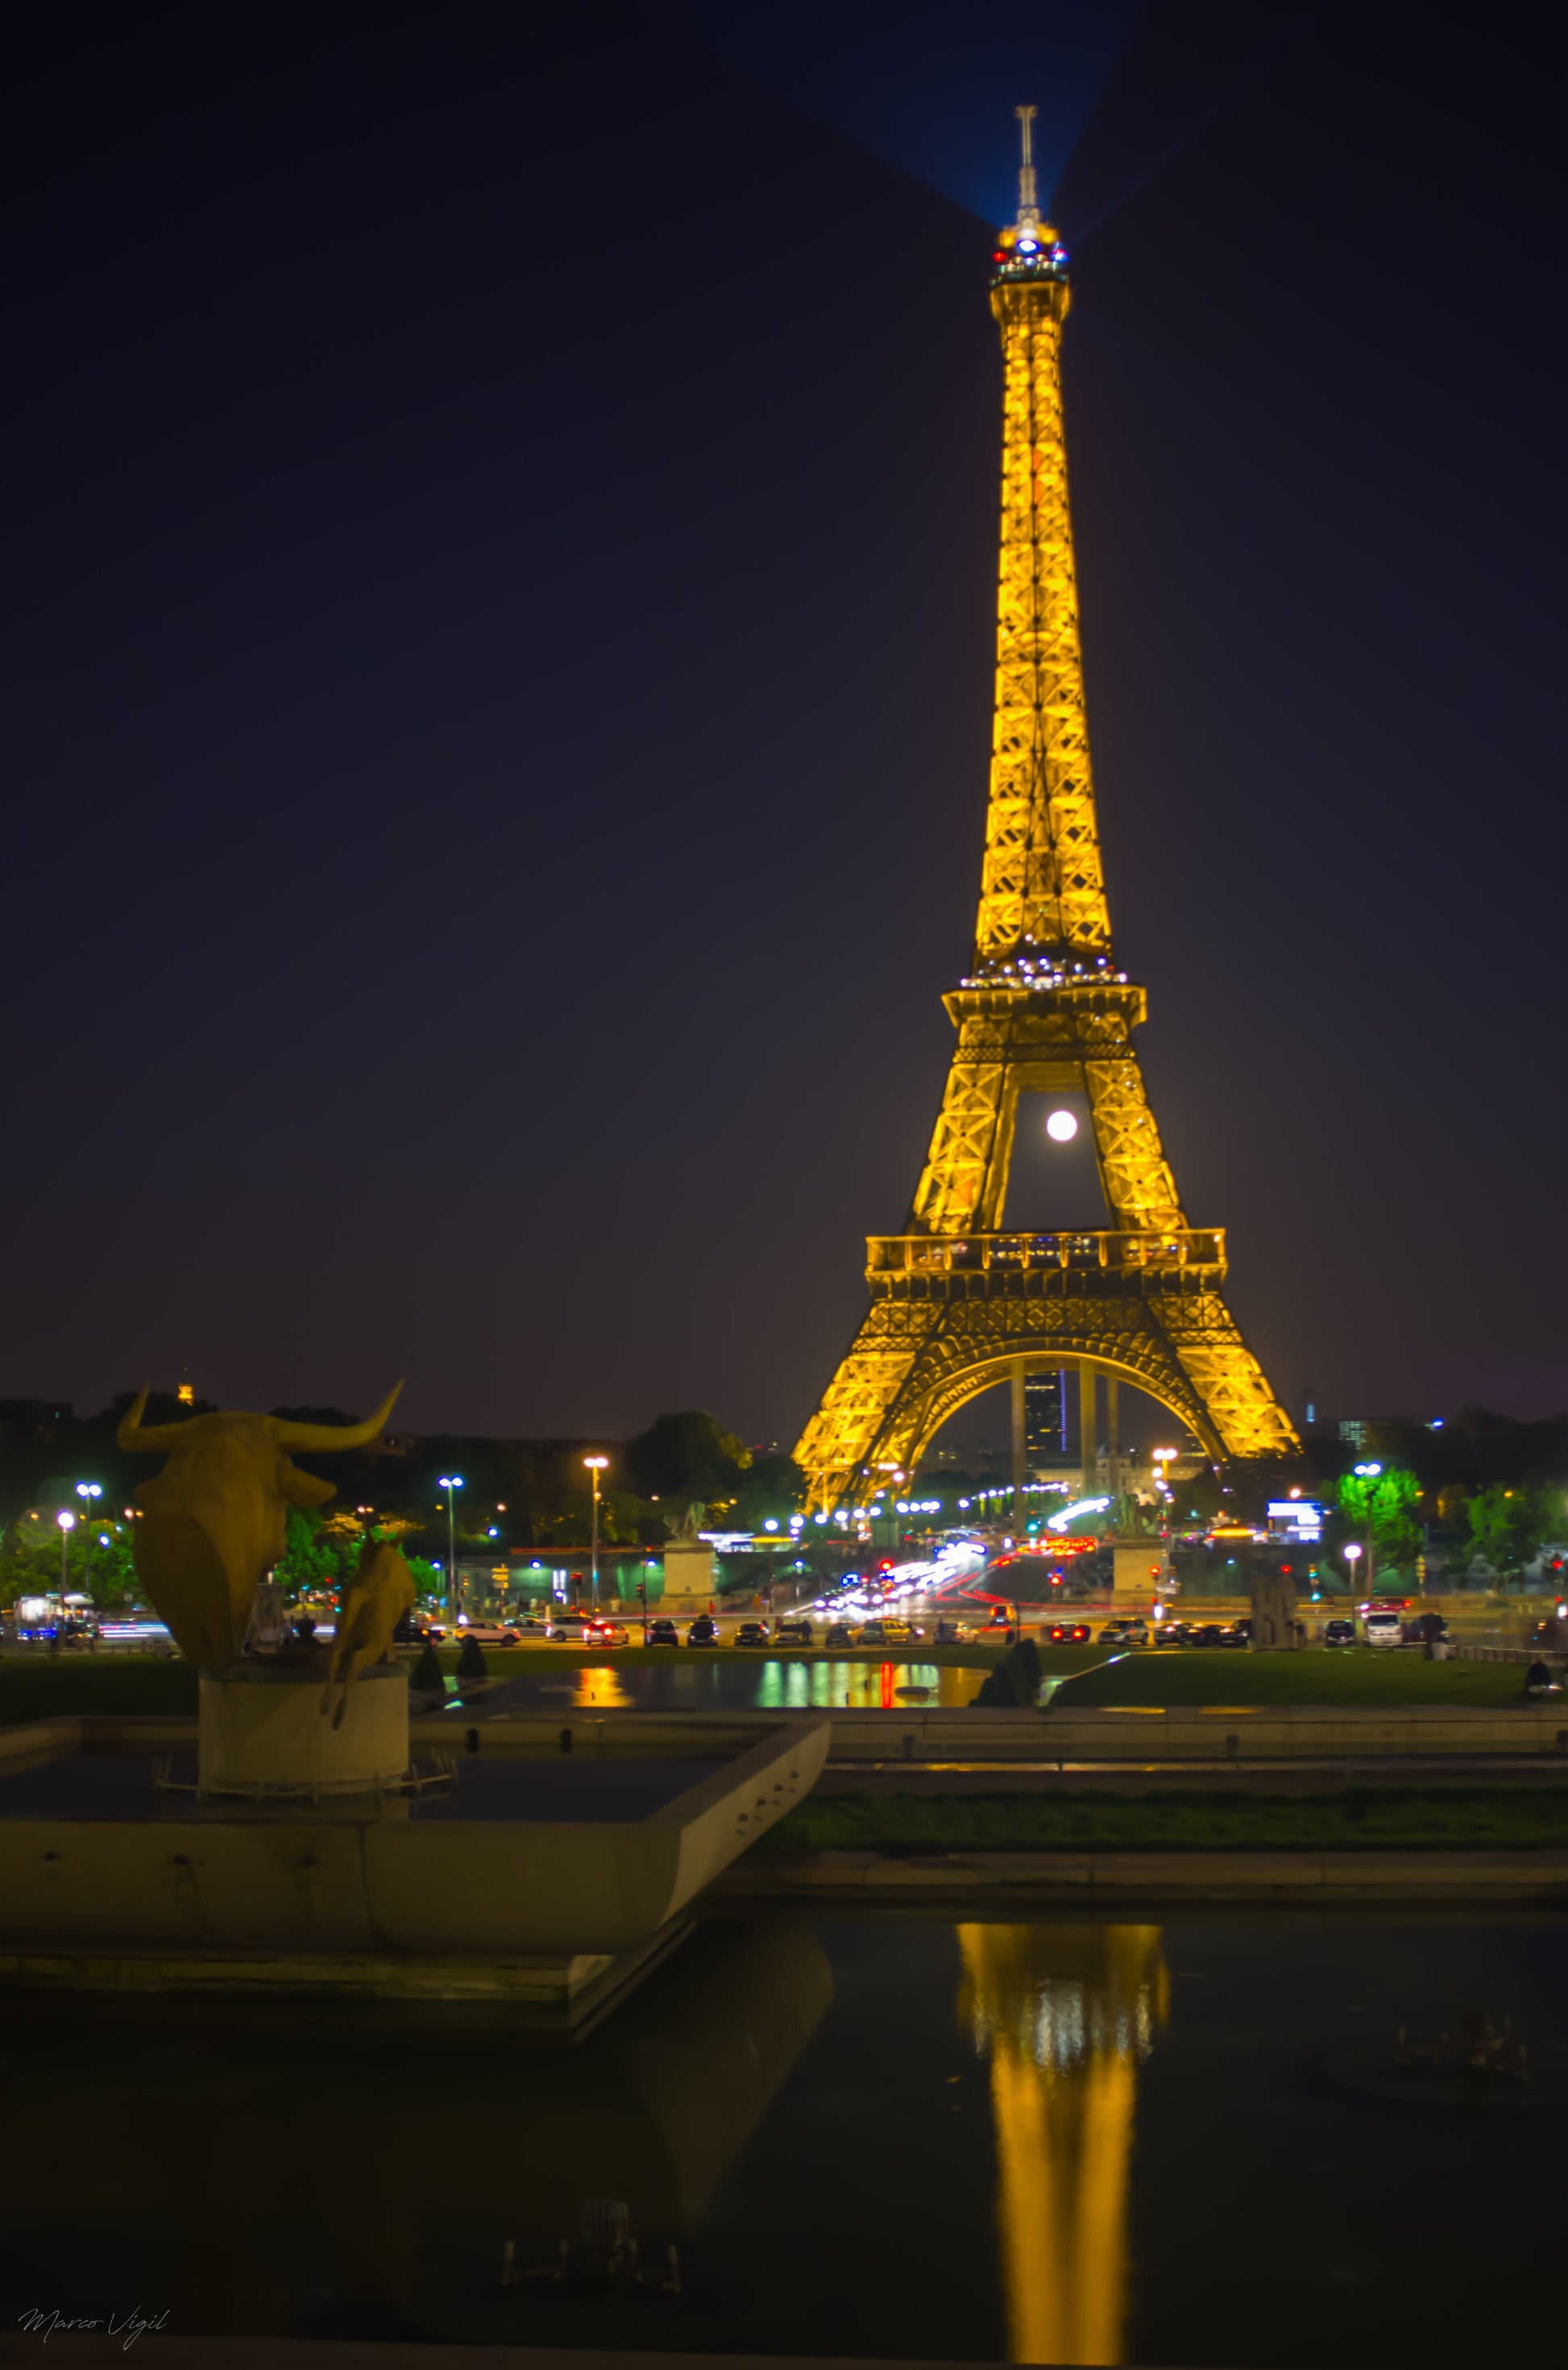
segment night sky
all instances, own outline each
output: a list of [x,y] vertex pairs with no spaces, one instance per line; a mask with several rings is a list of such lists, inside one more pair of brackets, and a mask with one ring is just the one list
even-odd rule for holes
[[970,951],[988,759],[999,376],[982,207],[1009,201],[1015,98],[1043,104],[1075,274],[1066,384],[1093,742],[1118,958],[1151,992],[1144,1063],[1191,1222],[1229,1227],[1234,1306],[1287,1404],[1434,1416],[1477,1398],[1521,1413],[1568,1405],[1563,970],[1563,63],[1554,13],[1533,6],[796,7],[769,12],[771,48],[743,11],[390,5],[43,7],[13,15],[0,144],[6,195],[4,1134],[0,1395],[59,1394],[87,1409],[145,1377],[232,1404],[369,1404],[400,1373],[410,1427],[625,1434],[663,1408],[705,1405],[751,1438],[793,1440],[860,1314],[862,1237],[903,1223],[952,1041],[939,999]]

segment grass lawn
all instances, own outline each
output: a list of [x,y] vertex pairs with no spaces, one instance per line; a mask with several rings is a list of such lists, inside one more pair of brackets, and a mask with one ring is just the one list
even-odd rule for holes
[[752,1850],[769,1858],[836,1849],[873,1849],[899,1857],[970,1851],[1159,1850],[1568,1847],[1568,1787],[1433,1790],[1355,1788],[1320,1798],[1174,1792],[1147,1796],[1010,1794],[940,1797],[858,1793],[812,1799],[785,1816]]
[[0,1726],[68,1714],[159,1715],[195,1716],[199,1697],[195,1667],[179,1660],[122,1654],[98,1655],[63,1653],[57,1657],[0,1656]]
[[1310,1649],[1259,1654],[1238,1651],[1135,1650],[1073,1678],[1055,1691],[1051,1708],[1066,1711],[1077,1708],[1308,1705],[1380,1708],[1419,1705],[1494,1707],[1523,1703],[1524,1665],[1459,1662],[1428,1662],[1422,1653],[1400,1649]]

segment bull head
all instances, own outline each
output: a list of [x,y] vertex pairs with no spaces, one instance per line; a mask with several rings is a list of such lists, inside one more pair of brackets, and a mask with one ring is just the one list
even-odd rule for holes
[[287,1505],[317,1506],[334,1494],[331,1485],[293,1465],[289,1452],[346,1451],[368,1444],[383,1429],[402,1386],[399,1382],[375,1415],[363,1423],[339,1426],[306,1423],[239,1411],[216,1411],[167,1425],[143,1426],[147,1392],[144,1387],[117,1429],[117,1443],[124,1451],[166,1454],[168,1463],[134,1493],[143,1515],[135,1524],[133,1553],[138,1577],[183,1653],[203,1669],[222,1668],[239,1655],[257,1582],[284,1551]]

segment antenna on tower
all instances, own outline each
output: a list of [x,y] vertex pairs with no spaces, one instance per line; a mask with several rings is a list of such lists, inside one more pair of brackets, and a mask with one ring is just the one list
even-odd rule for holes
[[1035,105],[1015,107],[1015,114],[1021,126],[1021,158],[1020,175],[1019,227],[1038,224],[1039,213],[1035,171],[1032,157],[1032,125],[1038,112]]

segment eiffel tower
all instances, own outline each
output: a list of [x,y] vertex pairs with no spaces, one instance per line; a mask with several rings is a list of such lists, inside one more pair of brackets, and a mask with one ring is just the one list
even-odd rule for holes
[[[958,1039],[927,1160],[903,1233],[868,1241],[869,1311],[795,1450],[815,1510],[864,1501],[886,1478],[908,1474],[940,1426],[971,1398],[1002,1381],[1012,1385],[1015,1479],[1021,1479],[1024,1379],[1032,1370],[1078,1368],[1086,1480],[1098,1437],[1097,1377],[1104,1377],[1113,1450],[1119,1384],[1134,1384],[1180,1418],[1214,1460],[1285,1455],[1298,1445],[1292,1425],[1226,1306],[1224,1230],[1187,1225],[1133,1045],[1147,1000],[1113,957],[1090,762],[1062,410],[1059,343],[1070,300],[1065,251],[1039,212],[1030,144],[1033,108],[1023,108],[1019,214],[994,252],[990,303],[1003,342],[1004,390],[997,655],[988,812],[974,955],[969,972],[943,998]],[[1020,1092],[1069,1090],[1085,1097],[1110,1228],[1041,1234],[1000,1232]]]

